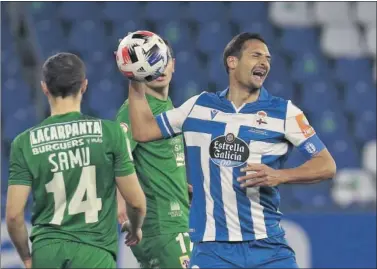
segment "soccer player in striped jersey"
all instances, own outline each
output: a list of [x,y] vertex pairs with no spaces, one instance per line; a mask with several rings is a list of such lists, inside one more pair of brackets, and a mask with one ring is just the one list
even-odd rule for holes
[[[290,101],[270,95],[263,85],[271,66],[271,57],[268,47],[262,37],[256,34],[243,33],[234,37],[224,49],[224,64],[229,77],[229,87],[217,93],[203,93],[191,98],[178,108],[163,113],[154,118],[149,108],[142,84],[133,81],[129,96],[129,105],[133,136],[136,140],[145,142],[175,136],[183,132],[187,154],[186,164],[189,178],[193,186],[193,199],[190,211],[189,227],[191,240],[195,243],[190,263],[191,268],[297,268],[294,251],[287,245],[280,222],[282,215],[279,209],[280,198],[278,184],[305,183],[314,183],[334,177],[336,169],[335,161],[306,119],[302,111]],[[283,169],[282,166],[293,146],[298,148],[307,158],[306,162],[300,166],[292,169]]]

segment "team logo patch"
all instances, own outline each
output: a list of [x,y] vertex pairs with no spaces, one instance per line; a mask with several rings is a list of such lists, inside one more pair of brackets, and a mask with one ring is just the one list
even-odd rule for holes
[[308,153],[312,154],[316,153],[317,150],[314,144],[310,142],[309,142],[305,144],[305,149],[306,149]]
[[258,111],[256,115],[256,122],[258,125],[259,126],[263,124],[267,124],[267,113],[264,111]]
[[211,112],[211,119],[214,119],[216,115],[217,115],[219,111],[215,109],[212,109]]
[[243,165],[247,160],[249,156],[249,150],[248,146],[245,141],[236,137],[233,133],[229,133],[226,135],[220,136],[212,140],[209,149],[210,157],[213,162],[217,165],[227,167],[237,167]]
[[304,114],[300,114],[296,116],[296,120],[300,129],[305,137],[307,138],[315,134],[315,133],[314,129],[310,125],[307,119]]
[[120,125],[124,132],[127,134],[129,128],[127,124],[123,122],[121,122]]
[[180,257],[180,261],[182,268],[189,268],[190,259],[188,255],[185,255]]

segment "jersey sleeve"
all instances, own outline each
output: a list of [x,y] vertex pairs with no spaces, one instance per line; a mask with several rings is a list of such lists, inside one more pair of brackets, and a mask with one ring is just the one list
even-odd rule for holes
[[32,182],[32,175],[26,163],[20,142],[20,137],[18,137],[12,142],[11,146],[10,159],[9,170],[9,174],[8,185],[24,185],[31,186]]
[[194,105],[199,96],[199,95],[192,97],[185,102],[181,106],[162,113],[156,116],[156,120],[164,138],[169,138],[179,134],[182,132],[182,126],[184,122],[188,116]]
[[285,124],[285,138],[293,144],[308,160],[325,148],[325,146],[316,133],[314,129],[310,124],[306,118],[302,110],[297,107],[290,101],[288,101],[286,117]]
[[121,124],[116,126],[115,145],[114,153],[115,157],[115,165],[114,169],[116,177],[125,176],[135,173],[132,155],[127,135],[127,130]]
[[136,147],[138,143],[133,139],[131,130],[131,126],[129,118],[128,102],[122,106],[122,107],[119,111],[116,117],[116,120],[121,126],[124,130],[128,130],[126,132],[130,148],[132,152],[133,152]]

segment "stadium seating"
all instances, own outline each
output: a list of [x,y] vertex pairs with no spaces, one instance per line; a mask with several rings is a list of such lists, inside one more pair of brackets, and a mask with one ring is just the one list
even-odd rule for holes
[[[355,25],[349,24],[351,25],[332,26],[328,26],[323,29],[323,33],[321,37],[321,47],[324,53],[328,56],[335,57],[335,58],[342,57],[359,57],[365,55],[363,40],[360,33]],[[325,3],[324,1],[320,3]]]
[[305,27],[314,25],[314,15],[310,9],[310,2],[271,2],[270,5],[270,11],[269,13],[272,23],[286,27],[296,27],[300,29],[300,27]]
[[267,22],[268,14],[268,5],[264,2],[251,2],[233,1],[235,2],[230,2],[230,17],[231,21],[238,23],[246,23],[251,24],[255,22],[262,22],[266,23]]
[[372,140],[370,141],[364,145],[362,159],[363,168],[369,172],[373,174],[372,175],[376,176],[376,162],[377,164],[376,155],[376,140]]
[[144,9],[141,4],[140,2],[134,1],[128,2],[126,6],[124,2],[117,2],[107,1],[103,3],[104,5],[102,14],[103,18],[107,20],[116,22],[116,24],[122,23],[125,21],[132,20],[136,20],[139,18],[140,14],[144,14]]
[[323,25],[327,27],[330,25],[334,25],[341,26],[345,24],[353,23],[353,18],[351,15],[351,3],[347,2],[314,2],[314,16],[316,23]]
[[334,180],[334,186],[332,190],[332,196],[337,203],[343,207],[347,207],[354,203],[362,205],[375,203],[376,199],[376,195],[375,182],[370,174],[363,170],[359,169],[343,169],[338,172]]
[[357,21],[358,22],[364,25],[376,25],[376,11],[377,7],[376,2],[356,2],[355,16]]
[[[84,98],[83,111],[109,119],[114,118],[116,111],[127,96],[127,82],[117,70],[113,54],[119,40],[132,30],[149,29],[158,33],[169,40],[175,52],[176,64],[172,84],[171,97],[176,107],[190,97],[203,91],[221,90],[227,86],[227,76],[223,65],[222,54],[225,46],[235,34],[245,31],[260,33],[268,43],[272,56],[271,70],[264,86],[273,94],[292,100],[306,113],[311,123],[334,156],[339,169],[365,169],[354,172],[341,171],[336,182],[356,182],[353,178],[361,178],[363,184],[375,178],[376,122],[376,3],[372,2],[225,2],[80,2],[31,2],[28,9],[43,59],[58,51],[71,51],[79,54],[86,63],[89,86]],[[2,75],[2,128],[3,142],[6,148],[15,136],[38,121],[35,115],[34,90],[22,79],[19,60],[10,30],[9,23],[5,17],[1,25],[2,32],[1,47]],[[374,195],[343,191],[345,184],[326,182],[313,187],[297,186],[282,187],[283,202],[293,207],[323,208],[331,204],[330,197],[341,206],[352,202],[359,203],[356,197],[370,197]],[[286,167],[294,167],[304,162],[303,158],[295,149],[286,162]],[[6,168],[8,157],[3,155],[2,165]],[[2,187],[7,175],[2,173]]]

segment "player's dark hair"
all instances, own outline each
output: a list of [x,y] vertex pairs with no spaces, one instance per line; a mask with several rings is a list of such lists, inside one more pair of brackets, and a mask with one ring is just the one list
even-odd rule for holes
[[229,74],[229,68],[227,64],[227,58],[230,56],[234,56],[238,58],[240,58],[244,49],[244,44],[249,40],[258,40],[262,42],[267,45],[267,44],[263,38],[259,34],[253,33],[243,32],[243,33],[236,35],[227,45],[224,50],[223,57],[223,62],[227,73]]
[[82,60],[77,56],[73,54],[63,52],[52,56],[47,59],[42,68],[42,72],[43,80],[52,96],[56,97],[60,97],[64,98],[70,96],[76,96],[79,92],[85,78],[85,66]]
[[165,39],[163,39],[164,42],[167,46],[169,50],[170,55],[168,55],[172,58],[174,58],[174,56],[173,49],[169,41]]

